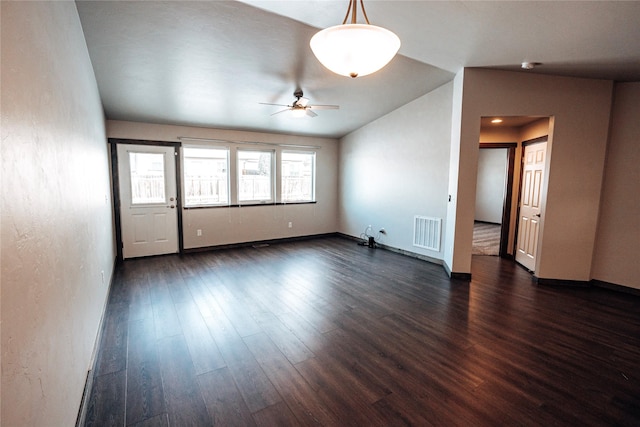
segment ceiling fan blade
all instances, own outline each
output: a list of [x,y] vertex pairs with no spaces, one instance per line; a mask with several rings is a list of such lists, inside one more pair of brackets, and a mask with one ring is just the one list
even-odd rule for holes
[[265,105],[279,106],[286,107],[292,107],[289,105],[282,104],[268,103],[263,103],[261,102],[258,104]]
[[311,110],[307,108],[308,109],[305,109],[306,114],[310,117],[315,117],[318,115],[312,111]]
[[337,105],[311,105],[307,106],[308,109],[321,110],[335,109],[339,109],[339,106]]
[[302,97],[300,97],[296,102],[296,104],[302,106],[302,107],[306,107],[309,101],[309,99]]
[[286,109],[281,110],[271,114],[271,116],[272,116],[282,113],[286,111],[290,111],[290,108],[286,108]]

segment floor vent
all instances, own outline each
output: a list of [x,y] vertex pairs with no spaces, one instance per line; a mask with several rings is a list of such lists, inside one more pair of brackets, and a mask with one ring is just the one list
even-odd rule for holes
[[435,251],[440,251],[441,229],[442,218],[438,218],[419,216],[415,215],[414,218],[414,231],[413,246]]

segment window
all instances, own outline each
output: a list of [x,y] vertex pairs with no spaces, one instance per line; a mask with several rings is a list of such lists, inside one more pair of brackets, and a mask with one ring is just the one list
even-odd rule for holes
[[184,166],[185,206],[205,206],[227,204],[229,203],[229,150],[225,148],[198,148],[186,147],[183,150]]
[[151,153],[129,152],[132,204],[136,205],[141,204],[165,203],[164,154],[158,153]]
[[281,167],[281,202],[303,202],[314,201],[315,153],[293,152],[287,152],[282,152]]
[[184,204],[186,208],[197,207],[234,206],[285,203],[304,203],[315,202],[316,152],[291,149],[269,149],[258,147],[227,147],[220,145],[183,146],[182,153],[184,196]]
[[273,201],[273,167],[274,151],[243,150],[237,150],[238,172],[238,203],[245,202],[256,203]]

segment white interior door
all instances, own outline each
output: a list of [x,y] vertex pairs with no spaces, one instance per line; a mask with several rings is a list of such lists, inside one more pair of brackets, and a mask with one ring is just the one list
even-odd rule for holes
[[178,252],[177,201],[175,158],[175,147],[118,144],[117,148],[119,177],[121,232],[123,244],[123,259]]
[[542,188],[546,158],[546,142],[532,144],[524,147],[524,156],[518,230],[518,235],[516,247],[516,261],[531,271],[535,271],[536,257],[540,227]]

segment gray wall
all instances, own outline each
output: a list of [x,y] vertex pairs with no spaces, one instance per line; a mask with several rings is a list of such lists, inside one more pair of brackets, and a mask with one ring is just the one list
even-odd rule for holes
[[608,145],[596,247],[593,266],[593,278],[604,281],[640,289],[640,264],[638,260],[638,249],[640,242],[640,226],[638,222],[640,214],[640,83],[618,83],[615,89],[611,131]]
[[102,107],[76,8],[74,2],[3,2],[1,6],[2,48],[2,146],[1,243],[2,293],[1,309],[2,341],[2,426],[71,426],[75,423],[113,268],[114,252],[108,158]]
[[452,83],[447,84],[342,138],[340,144],[340,180],[339,187],[340,231],[350,236],[360,236],[370,224],[375,237],[379,228],[385,228],[388,234],[379,236],[382,243],[398,249],[406,250],[437,259],[442,259],[444,253],[413,247],[413,215],[421,215],[443,219],[443,231],[447,205],[447,180],[449,165]]
[[475,221],[480,221],[498,224],[502,223],[502,217],[505,193],[507,166],[507,159],[508,150],[504,148],[481,148],[479,152],[478,163],[478,173],[476,187]]

